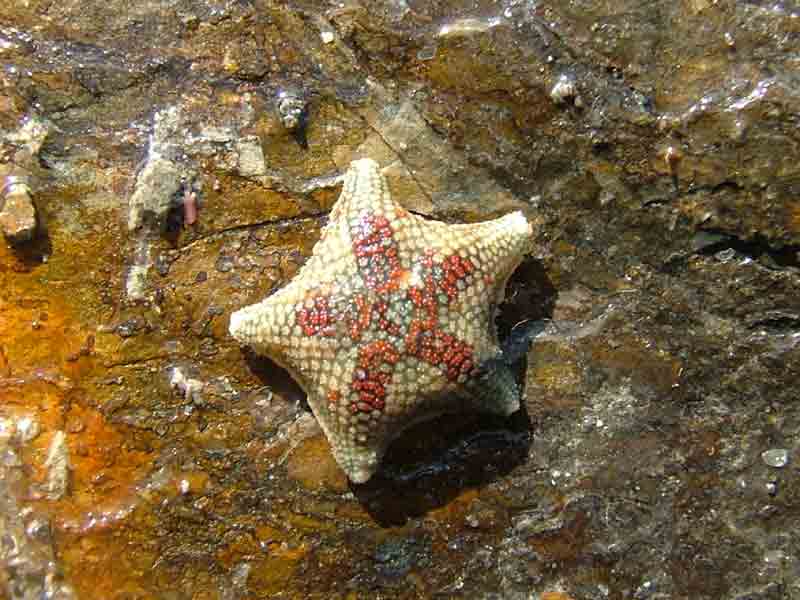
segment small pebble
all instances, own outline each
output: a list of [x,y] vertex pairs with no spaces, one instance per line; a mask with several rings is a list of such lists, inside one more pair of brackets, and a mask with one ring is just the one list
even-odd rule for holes
[[36,209],[31,198],[31,191],[24,177],[8,176],[0,189],[0,229],[11,244],[19,244],[29,241],[34,237],[37,227],[37,220]]
[[296,91],[285,90],[280,92],[278,99],[278,110],[281,121],[286,129],[291,131],[298,128],[302,123],[307,108],[305,99]]
[[557,104],[564,104],[571,101],[575,104],[578,95],[575,77],[570,74],[562,74],[556,81],[550,91],[550,98]]
[[761,458],[766,465],[776,468],[784,468],[789,462],[789,452],[785,449],[771,449],[761,453]]
[[778,487],[777,482],[773,481],[771,481],[766,483],[766,487],[767,493],[771,496],[776,496],[778,492]]
[[30,538],[37,539],[44,542],[49,542],[50,540],[51,531],[49,522],[41,518],[33,518],[26,526],[26,533]]
[[123,338],[129,338],[135,336],[142,327],[142,323],[136,318],[131,318],[119,324],[115,329],[116,334]]
[[216,270],[223,273],[230,272],[234,266],[234,262],[232,257],[221,255],[217,260],[215,266]]
[[736,250],[732,248],[729,248],[715,253],[714,257],[717,261],[722,262],[728,262],[732,260],[736,257]]

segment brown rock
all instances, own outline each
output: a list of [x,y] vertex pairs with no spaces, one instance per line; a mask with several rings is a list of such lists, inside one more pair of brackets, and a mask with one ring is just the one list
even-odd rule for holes
[[30,195],[30,190],[26,184],[19,182],[13,181],[6,184],[5,197],[2,203],[2,211],[0,211],[0,226],[6,239],[13,244],[23,243],[32,239],[35,233],[37,225],[36,211]]
[[306,488],[313,490],[330,489],[336,491],[344,491],[348,489],[347,480],[344,474],[335,461],[324,436],[316,436],[302,442],[292,453],[288,461],[288,473],[291,478],[297,481]]

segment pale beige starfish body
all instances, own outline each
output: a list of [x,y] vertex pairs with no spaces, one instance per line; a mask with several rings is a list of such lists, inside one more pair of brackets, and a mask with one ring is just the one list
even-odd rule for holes
[[520,211],[483,223],[450,225],[413,215],[391,199],[385,179],[374,161],[367,159],[354,161],[345,176],[343,188],[311,257],[290,283],[261,302],[232,313],[229,330],[234,337],[286,368],[306,391],[309,403],[329,441],[335,458],[351,480],[361,484],[374,474],[389,443],[411,424],[449,412],[472,410],[508,415],[520,407],[517,385],[501,358],[494,320],[507,280],[529,248],[533,229]]

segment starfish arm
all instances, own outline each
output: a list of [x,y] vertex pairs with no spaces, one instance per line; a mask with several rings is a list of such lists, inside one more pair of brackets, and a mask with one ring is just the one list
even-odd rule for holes
[[385,401],[385,412],[354,412],[349,409],[349,402],[340,402],[351,393],[351,400],[357,401],[357,396],[345,387],[334,392],[337,402],[330,402],[331,394],[309,396],[309,402],[329,441],[336,460],[353,482],[362,484],[374,475],[389,445],[407,429],[417,423],[448,413],[458,412],[465,406],[476,407],[479,411],[505,414],[503,410],[493,407],[485,409],[471,398],[465,399],[458,384],[448,381],[440,369],[410,357],[406,357],[396,364]]
[[465,387],[469,394],[471,404],[476,411],[494,414],[504,417],[509,416],[518,410],[520,405],[520,392],[513,373],[507,364],[500,360],[492,360],[482,365],[479,374],[468,382]]
[[531,248],[532,228],[522,212],[517,211],[496,219],[473,224],[460,224],[452,225],[434,221],[428,221],[416,216],[407,225],[409,231],[405,234],[413,251],[433,253],[435,262],[441,262],[451,256],[457,256],[470,262],[481,276],[472,289],[472,296],[482,296],[486,289],[493,289],[498,300],[502,300],[502,295],[508,278],[520,263],[524,255]]
[[[340,299],[347,296],[358,283],[350,276],[357,269],[350,245],[349,232],[345,221],[337,216],[350,200],[344,193],[332,210],[332,215],[307,261],[289,283],[260,302],[240,309],[231,315],[229,329],[232,336],[242,343],[251,346],[260,353],[272,356],[279,364],[300,378],[304,386],[311,384],[312,375],[303,373],[314,367],[318,360],[335,359],[337,342],[332,334],[335,329],[334,317],[328,303],[334,296]],[[313,333],[327,333],[320,330],[329,326],[328,336],[317,336]],[[321,319],[315,323],[305,323],[313,318]]]
[[370,479],[378,469],[380,461],[385,451],[385,445],[388,438],[384,435],[377,435],[379,432],[374,425],[369,428],[370,437],[359,439],[361,430],[367,431],[366,423],[360,424],[359,416],[350,414],[342,404],[332,401],[330,392],[326,394],[319,391],[308,394],[308,401],[331,447],[332,452],[337,462],[353,483],[363,483]]
[[348,382],[357,366],[358,350],[355,346],[345,352],[340,348],[336,357],[320,365],[314,386],[308,389],[308,403],[321,426],[328,440],[335,458],[350,480],[356,483],[366,482],[376,472],[388,441],[385,422],[381,422],[380,415],[354,411],[351,407],[357,396],[350,388]]
[[287,287],[259,303],[242,308],[231,315],[229,330],[232,336],[242,343],[250,346],[260,354],[268,356],[290,373],[306,391],[312,388],[318,378],[318,367],[336,359],[337,345],[334,339],[311,340],[303,335],[297,323],[298,306],[303,306],[302,300],[292,297],[292,290]]
[[336,217],[342,216],[350,223],[351,227],[365,214],[378,214],[394,219],[396,209],[401,208],[391,197],[386,179],[380,171],[378,163],[371,159],[361,159],[352,162],[345,176],[340,198],[337,202]]
[[533,232],[530,224],[520,210],[497,219],[472,225],[451,225],[451,230],[456,238],[463,239],[462,248],[457,248],[455,252],[468,251],[470,256],[474,256],[484,274],[491,277],[499,299],[501,300],[507,280],[520,263],[526,253],[530,251]]
[[326,431],[326,437],[331,445],[331,449],[336,461],[351,481],[358,484],[367,482],[377,471],[385,450],[379,449],[372,444],[359,443],[346,436],[338,436]]

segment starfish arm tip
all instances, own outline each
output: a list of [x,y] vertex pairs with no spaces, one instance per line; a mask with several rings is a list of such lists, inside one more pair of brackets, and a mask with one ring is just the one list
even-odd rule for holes
[[476,408],[480,411],[499,415],[503,417],[508,417],[520,409],[520,390],[513,373],[508,366],[499,361],[494,361],[484,366],[485,372],[473,385],[473,395]]
[[352,448],[334,451],[334,455],[350,481],[356,484],[362,484],[367,482],[377,472],[382,453],[365,448],[356,449]]
[[369,469],[363,468],[352,468],[345,471],[350,481],[356,484],[363,484],[367,482],[373,475],[374,471]]
[[358,170],[378,170],[379,166],[377,162],[370,158],[361,158],[351,162],[350,168]]
[[229,328],[229,332],[231,336],[240,341],[244,336],[246,317],[244,308],[239,310],[234,312],[230,315]]
[[229,324],[229,334],[242,344],[251,344],[255,342],[258,335],[259,327],[263,325],[262,320],[259,315],[260,304],[255,304],[239,309],[231,314]]
[[522,212],[523,211],[516,211],[509,214],[504,217],[512,231],[517,234],[524,237],[531,237],[533,234],[533,230],[531,224]]

